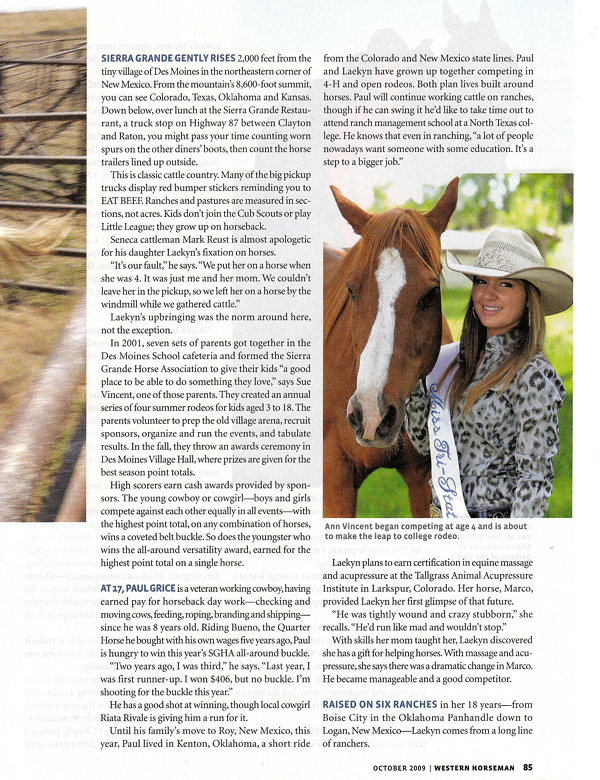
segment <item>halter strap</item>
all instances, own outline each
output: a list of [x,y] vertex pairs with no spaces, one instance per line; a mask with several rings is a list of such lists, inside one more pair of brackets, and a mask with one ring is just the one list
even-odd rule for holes
[[457,453],[452,428],[447,389],[454,374],[455,369],[445,379],[443,385],[439,386],[439,380],[447,367],[458,354],[459,343],[455,342],[441,347],[439,358],[432,372],[427,376],[426,383],[430,401],[430,408],[428,423],[431,457],[432,481],[441,505],[441,514],[442,518],[464,520],[470,517],[465,505],[462,490]]

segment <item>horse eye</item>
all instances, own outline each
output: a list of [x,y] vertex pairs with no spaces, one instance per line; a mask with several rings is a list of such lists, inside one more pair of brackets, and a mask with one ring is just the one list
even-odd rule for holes
[[422,310],[426,309],[430,307],[437,301],[439,294],[439,287],[434,287],[425,294],[420,300],[418,304],[418,308]]
[[349,283],[347,281],[346,286],[347,287],[351,300],[354,302],[358,301]]

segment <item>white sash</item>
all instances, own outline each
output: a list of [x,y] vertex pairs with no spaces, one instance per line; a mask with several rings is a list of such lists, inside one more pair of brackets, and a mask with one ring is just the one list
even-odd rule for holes
[[433,370],[427,377],[426,382],[430,400],[430,411],[428,420],[433,484],[441,505],[441,514],[442,518],[464,520],[469,518],[462,492],[457,453],[452,428],[447,390],[455,371],[446,377],[443,386],[438,386],[439,379],[458,353],[459,343],[455,342],[441,347],[439,358]]

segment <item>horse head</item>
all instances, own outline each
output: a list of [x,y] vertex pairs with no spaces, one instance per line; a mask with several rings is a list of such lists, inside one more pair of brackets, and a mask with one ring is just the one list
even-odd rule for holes
[[463,54],[467,50],[479,54],[495,53],[496,55],[511,56],[513,52],[510,46],[500,38],[493,21],[487,0],[482,0],[477,21],[466,23],[450,8],[449,3],[445,0],[442,7],[444,24],[447,31],[451,36],[444,54],[449,55]]
[[442,335],[440,238],[456,206],[458,190],[458,177],[450,183],[434,208],[426,214],[407,209],[396,208],[381,214],[371,214],[344,197],[336,188],[331,187],[340,212],[361,238],[348,253],[344,264],[351,316],[351,336],[356,362],[356,389],[347,406],[347,418],[358,443],[366,447],[386,448],[395,444],[403,427],[406,397],[432,369],[438,357]]

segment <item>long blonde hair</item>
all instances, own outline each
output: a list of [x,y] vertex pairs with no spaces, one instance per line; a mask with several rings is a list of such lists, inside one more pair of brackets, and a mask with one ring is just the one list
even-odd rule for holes
[[32,257],[47,254],[56,249],[72,228],[73,220],[73,213],[68,213],[59,217],[54,216],[41,219],[26,227],[13,226],[5,222],[0,222],[0,264],[8,267],[14,272],[23,265],[27,265]]
[[466,311],[461,338],[461,354],[449,366],[440,381],[456,366],[456,371],[452,379],[449,390],[450,409],[452,414],[456,413],[461,398],[465,400],[463,411],[467,412],[480,397],[494,387],[499,385],[498,393],[503,393],[510,383],[531,361],[536,354],[543,351],[545,332],[545,322],[538,289],[526,280],[522,280],[526,290],[526,305],[520,322],[515,330],[519,337],[514,349],[508,357],[495,370],[467,390],[475,374],[478,361],[487,339],[487,330],[475,315],[473,301],[471,297]]

